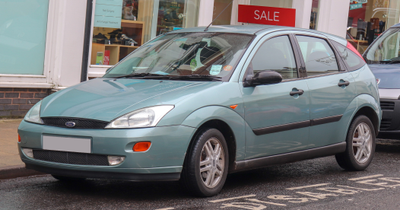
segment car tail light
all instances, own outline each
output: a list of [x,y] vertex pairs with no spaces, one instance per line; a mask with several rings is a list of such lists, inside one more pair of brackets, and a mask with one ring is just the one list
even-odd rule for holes
[[362,59],[364,60],[364,59],[361,54],[357,51],[351,43],[347,42],[347,46],[346,47],[356,54]]
[[18,135],[18,142],[21,142],[21,138],[19,134]]
[[151,146],[151,142],[140,142],[136,143],[133,147],[133,151],[136,152],[143,152],[147,151],[150,147]]

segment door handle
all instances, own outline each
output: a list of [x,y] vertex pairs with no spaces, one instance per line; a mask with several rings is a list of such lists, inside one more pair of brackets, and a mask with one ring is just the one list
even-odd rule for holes
[[347,86],[351,83],[349,81],[341,80],[340,80],[338,84],[339,87],[343,86]]
[[304,90],[300,89],[295,89],[291,91],[290,94],[291,96],[298,95],[302,95],[304,92]]

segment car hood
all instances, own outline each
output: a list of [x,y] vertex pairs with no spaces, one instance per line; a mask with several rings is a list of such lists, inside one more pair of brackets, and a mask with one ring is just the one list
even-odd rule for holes
[[390,89],[396,89],[400,88],[400,82],[398,82],[400,79],[400,64],[370,64],[369,67],[372,71],[376,78],[380,79],[380,82],[378,86],[379,88]]
[[199,91],[223,83],[221,82],[203,82],[181,81],[156,80],[136,79],[127,79],[99,78],[82,83],[55,93],[46,98],[42,101],[40,117],[68,117],[93,119],[105,121],[110,121],[120,116],[135,110],[145,107],[166,104],[175,104],[184,98],[185,95]]

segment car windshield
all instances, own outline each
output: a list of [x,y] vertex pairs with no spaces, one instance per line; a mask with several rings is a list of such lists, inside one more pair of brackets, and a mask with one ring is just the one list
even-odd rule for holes
[[121,62],[105,74],[104,77],[109,78],[135,77],[149,79],[166,79],[189,80],[209,80],[228,81],[237,64],[251,40],[254,36],[242,34],[222,33],[211,33],[203,32],[201,33],[173,33],[160,36],[142,46],[129,55]]
[[364,56],[365,59],[368,64],[387,64],[400,63],[400,28],[391,28],[376,40],[366,53]]

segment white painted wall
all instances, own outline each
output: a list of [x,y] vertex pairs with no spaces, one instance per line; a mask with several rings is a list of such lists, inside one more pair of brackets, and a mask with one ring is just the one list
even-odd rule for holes
[[212,21],[214,4],[214,0],[201,0],[200,3],[199,7],[199,11],[198,26],[208,26]]
[[56,58],[59,62],[57,63],[56,70],[58,70],[58,74],[55,75],[54,81],[58,86],[65,87],[71,86],[80,83],[81,74],[82,66],[82,61],[84,41],[85,22],[86,16],[86,8],[87,0],[66,0],[64,6],[62,15],[64,16],[63,27],[59,30],[63,32],[59,36],[56,41],[62,43],[58,46],[62,48]]
[[308,29],[310,25],[310,17],[312,4],[312,0],[294,0],[292,3],[292,8],[296,9],[296,16],[295,27],[304,28]]
[[319,0],[319,7],[317,23],[317,30],[320,31],[340,36],[345,38],[347,26],[348,17],[349,9],[349,0]]

